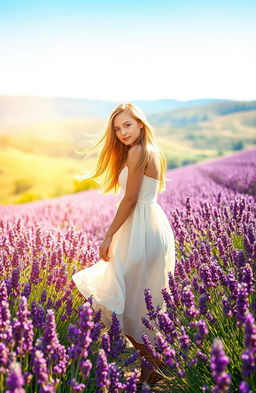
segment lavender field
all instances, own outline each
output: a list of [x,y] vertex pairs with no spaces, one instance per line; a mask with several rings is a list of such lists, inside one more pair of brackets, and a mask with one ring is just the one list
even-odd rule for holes
[[[142,317],[145,327],[155,331],[155,343],[150,342],[146,334],[142,338],[153,355],[164,359],[165,367],[159,371],[164,377],[162,382],[152,387],[146,384],[142,387],[141,392],[156,392],[161,389],[169,393],[229,392],[256,393],[256,301],[255,286],[256,262],[256,149],[213,161],[184,167],[167,172],[167,190],[158,196],[158,202],[166,213],[174,232],[176,249],[176,265],[174,277],[169,272],[169,286],[161,290],[166,310],[161,310],[151,297],[150,288],[143,288],[148,314]],[[139,378],[139,353],[129,346],[127,340],[120,332],[118,320],[113,312],[111,329],[105,328],[101,322],[100,311],[95,312],[90,298],[85,302],[70,277],[76,272],[99,261],[98,247],[114,217],[116,205],[122,196],[104,195],[92,190],[53,199],[20,205],[0,206],[0,392],[60,392],[97,392],[101,393],[136,392]]]

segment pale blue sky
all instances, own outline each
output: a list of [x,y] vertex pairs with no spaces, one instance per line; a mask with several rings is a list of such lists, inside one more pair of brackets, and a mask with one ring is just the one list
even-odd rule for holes
[[243,100],[256,99],[256,1],[250,1],[164,1],[93,1],[0,1],[0,94],[75,97],[79,98],[112,100],[159,99],[167,98],[181,100],[204,98],[221,98]]

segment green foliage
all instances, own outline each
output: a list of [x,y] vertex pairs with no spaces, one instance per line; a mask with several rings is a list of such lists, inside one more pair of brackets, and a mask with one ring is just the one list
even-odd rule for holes
[[239,151],[237,150],[242,150],[244,148],[244,144],[242,140],[236,140],[238,141],[233,142],[232,150]]
[[74,192],[78,192],[91,189],[95,189],[99,188],[98,184],[94,181],[89,179],[85,179],[81,181],[80,181],[76,179],[73,181],[74,191]]
[[28,190],[33,186],[33,182],[29,179],[25,178],[18,178],[13,182],[14,184],[14,189],[13,193],[15,194],[19,194],[20,193]]
[[31,202],[31,201],[35,201],[39,199],[39,195],[35,193],[31,192],[26,192],[28,193],[24,193],[18,198],[14,201],[15,204]]

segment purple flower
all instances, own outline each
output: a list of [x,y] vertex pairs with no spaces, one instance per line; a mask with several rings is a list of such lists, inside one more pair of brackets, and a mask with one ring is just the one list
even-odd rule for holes
[[243,268],[242,272],[242,276],[241,281],[247,284],[248,293],[252,293],[254,290],[254,278],[252,269],[250,265],[250,264],[247,263]]
[[15,342],[13,336],[11,322],[10,320],[11,316],[9,306],[9,302],[4,300],[3,299],[0,303],[0,340],[8,346],[11,347],[13,346]]
[[5,370],[8,365],[9,359],[9,348],[4,343],[0,342],[0,373],[5,371]]
[[52,372],[57,374],[61,374],[66,372],[67,362],[68,360],[65,347],[60,344],[57,336],[55,318],[53,310],[48,310],[46,317],[46,322],[43,336],[37,339],[34,349],[35,352],[38,349],[42,351],[47,361],[47,367],[51,367]]
[[114,359],[117,359],[121,353],[122,354],[125,350],[126,346],[126,341],[121,335],[120,323],[117,317],[115,312],[113,312],[112,315],[112,323],[108,332],[110,339],[111,350],[109,356],[110,357]]
[[135,393],[137,390],[137,383],[139,379],[139,370],[135,368],[132,374],[128,379],[127,383],[126,384],[126,392],[129,393]]
[[0,284],[0,304],[1,302],[2,301],[8,301],[7,286],[5,281],[1,281]]
[[140,355],[140,351],[139,350],[135,350],[137,351],[134,351],[134,353],[125,359],[124,366],[128,366],[128,365],[133,363],[134,362],[138,359]]
[[163,298],[165,302],[167,308],[172,308],[174,306],[174,302],[173,297],[168,291],[166,288],[162,288],[161,291]]
[[78,392],[84,392],[85,390],[84,391],[85,387],[85,384],[77,382],[75,378],[73,378],[68,381],[68,385],[71,386],[73,391]]
[[186,350],[185,351],[190,347],[191,343],[191,341],[188,335],[184,333],[184,334],[179,336],[178,338],[182,349]]
[[92,342],[96,341],[100,336],[101,331],[102,327],[102,323],[100,322],[96,322],[93,329],[92,330],[90,336],[92,340]]
[[69,296],[66,300],[66,311],[67,315],[71,315],[73,311],[73,300],[71,296]]
[[157,332],[156,335],[155,339],[156,341],[157,346],[160,353],[164,353],[165,351],[169,350],[170,347],[168,343],[160,332]]
[[34,327],[39,329],[43,329],[45,325],[45,311],[42,305],[40,304],[36,305],[36,303],[37,302],[33,301],[31,303],[31,314],[32,320]]
[[16,362],[12,362],[10,365],[8,374],[6,378],[6,384],[7,388],[6,393],[25,393],[25,389],[21,388],[23,387],[25,382],[23,377],[20,363]]
[[244,381],[242,381],[239,385],[239,392],[242,393],[253,393],[251,389],[250,391],[250,387],[248,383]]
[[237,292],[236,304],[237,306],[237,317],[240,322],[244,322],[245,320],[246,315],[249,311],[248,295],[247,284],[245,283],[238,283]]
[[183,302],[187,308],[192,308],[190,307],[194,306],[194,297],[195,297],[191,290],[191,289],[190,285],[186,285],[182,290],[181,298]]
[[21,296],[18,308],[17,316],[18,318],[14,318],[12,323],[13,329],[13,335],[16,341],[16,350],[19,355],[23,356],[31,351],[33,347],[33,340],[34,336],[33,325],[31,321],[28,317],[30,313],[27,306],[27,299],[25,296]]
[[227,355],[225,354],[222,342],[219,338],[215,338],[213,342],[211,354],[211,360],[210,364],[211,372],[213,378],[216,384],[213,390],[214,392],[215,393],[220,393],[225,392],[228,390],[229,386],[231,383],[231,378],[229,374],[225,372],[226,365],[229,363],[229,359]]
[[246,345],[248,349],[244,350],[241,356],[242,360],[242,374],[244,378],[248,377],[252,374],[256,372],[256,364],[255,360],[256,356],[256,326],[254,322],[254,318],[252,314],[248,312],[248,313],[245,318],[244,330],[245,338],[245,345]]
[[110,381],[108,375],[109,367],[104,349],[100,348],[102,349],[99,349],[95,372],[96,376],[96,382],[98,387],[99,387],[98,391],[99,393],[104,392],[104,389],[108,388],[110,384]]
[[197,350],[196,357],[206,363],[207,361],[208,363],[208,356],[206,354],[199,350],[198,352]]
[[91,370],[92,368],[92,364],[90,360],[89,359],[85,359],[87,360],[81,362],[80,365],[80,369],[84,377],[84,378],[88,378]]
[[207,302],[210,298],[210,295],[208,293],[204,292],[201,296],[199,300],[199,305],[200,313],[203,314],[207,314],[208,309],[207,306]]
[[114,362],[109,364],[109,381],[110,379],[109,393],[118,393],[124,389],[125,387],[125,383],[120,382],[120,369]]
[[144,317],[141,317],[141,320],[145,327],[150,330],[155,331],[156,329],[152,323]]
[[102,336],[102,339],[101,346],[104,350],[107,355],[109,353],[111,348],[110,347],[110,338],[108,334],[106,333],[105,332]]
[[207,263],[200,265],[199,271],[201,280],[203,281],[205,286],[208,287],[214,286],[213,283],[212,278],[211,271]]
[[161,358],[160,357],[160,355],[156,350],[154,346],[151,342],[146,334],[143,334],[142,337],[146,350],[148,350],[153,357]]
[[49,372],[47,367],[47,363],[45,358],[43,352],[39,350],[35,350],[33,360],[33,370],[36,380],[39,385],[43,384],[47,382],[49,378]]
[[12,274],[11,281],[12,289],[14,290],[15,294],[19,294],[20,286],[19,280],[20,278],[20,271],[19,267],[17,267],[13,269]]
[[31,293],[31,283],[29,282],[30,283],[25,283],[23,288],[23,292],[22,295],[23,295],[28,299]]
[[168,272],[168,281],[170,290],[174,301],[176,305],[178,305],[180,301],[180,296],[178,288],[178,285],[175,278],[174,277],[171,272]]
[[147,315],[149,316],[149,319],[154,320],[156,318],[156,314],[151,293],[149,288],[145,288],[144,291],[144,295],[146,306],[146,307],[148,311]]
[[244,329],[245,333],[245,344],[248,348],[253,349],[255,349],[256,347],[256,327],[253,315],[250,313],[249,312],[246,316],[245,321],[245,325]]
[[47,296],[47,292],[45,288],[41,294],[40,303],[42,303],[46,302]]
[[222,300],[224,315],[229,318],[230,317],[233,315],[232,307],[230,302],[229,302],[227,297],[225,296],[223,296]]
[[75,326],[72,324],[70,324],[68,328],[67,335],[67,340],[71,343],[77,344],[79,337],[79,332],[80,332],[79,328]]
[[199,335],[203,338],[206,337],[209,331],[207,323],[203,320],[199,320],[197,324],[198,331]]
[[230,271],[228,275],[227,276],[227,284],[230,291],[230,297],[236,299],[237,293],[237,289],[238,283],[235,274],[234,269],[230,269]]
[[32,265],[30,277],[29,281],[34,284],[38,284],[40,281],[40,263],[37,257],[36,256],[33,260]]

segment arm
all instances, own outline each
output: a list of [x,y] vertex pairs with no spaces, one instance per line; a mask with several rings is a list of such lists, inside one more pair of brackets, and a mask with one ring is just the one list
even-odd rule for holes
[[137,169],[136,166],[141,156],[142,150],[140,145],[137,145],[130,148],[128,154],[127,160],[128,174],[126,186],[126,191],[124,196],[119,206],[114,219],[112,223],[107,232],[106,236],[112,237],[115,233],[121,226],[126,220],[132,212],[137,202],[138,196],[141,186],[144,174],[144,168]]
[[136,166],[140,157],[142,150],[140,145],[137,145],[130,148],[128,154],[127,160],[128,174],[126,186],[126,191],[124,197],[121,201],[114,219],[106,234],[105,238],[99,248],[99,252],[100,258],[106,261],[109,261],[109,257],[108,252],[110,244],[111,244],[112,238],[115,233],[126,220],[133,210],[136,204],[139,192],[143,178],[144,174],[144,168],[137,169]]

